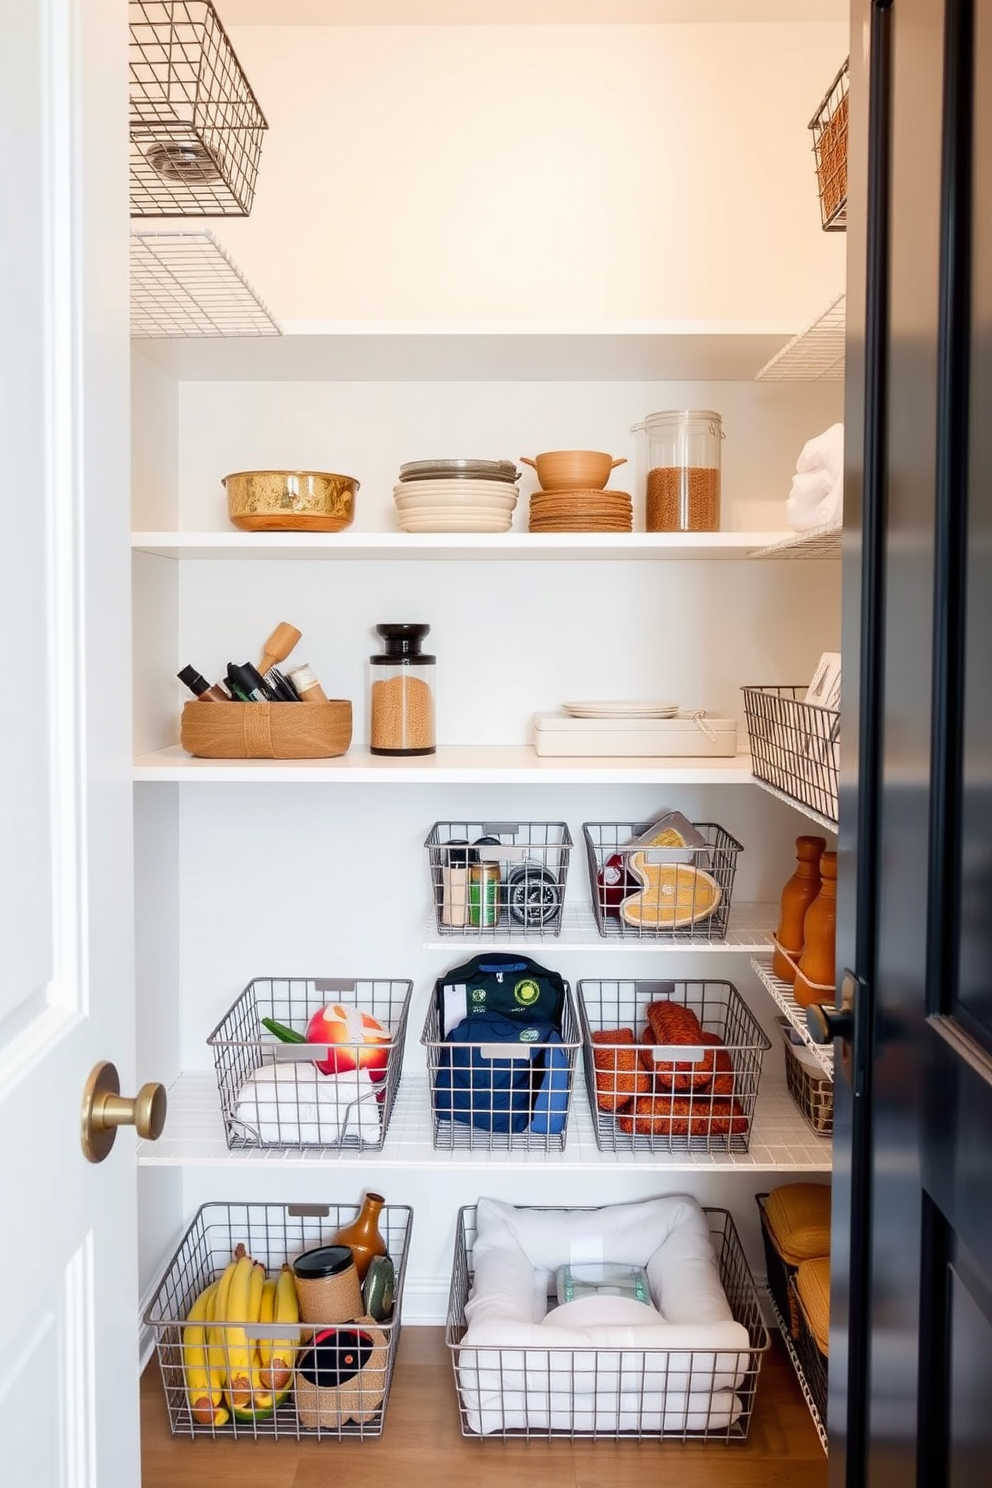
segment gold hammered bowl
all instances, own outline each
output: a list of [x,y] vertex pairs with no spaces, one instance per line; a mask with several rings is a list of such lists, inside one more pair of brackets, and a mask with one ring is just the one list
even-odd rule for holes
[[298,531],[336,532],[350,526],[354,517],[355,496],[360,484],[356,478],[341,474],[309,471],[269,471],[235,472],[222,479],[227,492],[229,519],[237,528],[249,531],[293,530]]

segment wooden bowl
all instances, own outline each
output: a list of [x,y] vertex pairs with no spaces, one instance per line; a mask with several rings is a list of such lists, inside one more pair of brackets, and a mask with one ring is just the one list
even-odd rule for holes
[[227,759],[264,758],[277,759],[329,758],[345,754],[350,746],[352,735],[352,708],[349,700],[329,700],[321,703],[188,702],[183,707],[180,741],[184,750],[195,757]]
[[626,457],[613,458],[609,453],[584,450],[567,450],[541,453],[534,459],[521,456],[522,462],[536,470],[542,488],[547,491],[572,488],[601,489],[605,487],[612,469],[626,462]]
[[227,492],[229,519],[240,530],[257,531],[287,530],[327,532],[341,531],[353,522],[355,497],[360,485],[358,479],[342,474],[308,471],[245,471],[228,475],[222,480]]

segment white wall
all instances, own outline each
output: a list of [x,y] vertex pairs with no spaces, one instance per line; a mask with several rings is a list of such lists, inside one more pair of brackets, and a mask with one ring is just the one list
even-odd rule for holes
[[843,286],[844,238],[821,233],[808,122],[847,52],[846,26],[835,23],[605,26],[232,27],[232,40],[271,126],[263,145],[256,202],[250,219],[219,222],[216,233],[276,315],[285,319],[497,319],[782,318],[803,325]]

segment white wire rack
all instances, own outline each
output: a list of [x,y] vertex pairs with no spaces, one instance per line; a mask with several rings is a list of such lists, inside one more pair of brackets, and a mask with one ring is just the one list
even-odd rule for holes
[[773,975],[770,958],[752,956],[751,963],[752,968],[783,1014],[802,1037],[826,1075],[833,1080],[834,1074],[834,1058],[833,1047],[814,1043],[806,1023],[805,1011],[795,1000],[792,987],[785,981]]
[[776,542],[753,550],[748,553],[748,559],[827,560],[839,559],[842,555],[842,525],[825,525],[804,531],[798,531]]
[[811,1132],[790,1096],[782,1073],[769,1071],[764,1075],[754,1113],[748,1152],[600,1152],[581,1068],[576,1071],[565,1151],[435,1149],[431,1104],[425,1071],[404,1070],[382,1151],[372,1154],[356,1149],[286,1151],[274,1148],[228,1151],[214,1072],[209,1070],[186,1071],[168,1090],[169,1110],[165,1132],[157,1142],[139,1142],[139,1163],[144,1166],[300,1168],[361,1165],[365,1171],[386,1167],[433,1170],[444,1168],[473,1171],[488,1167],[551,1166],[559,1170],[585,1171],[591,1168],[681,1169],[830,1172],[831,1144]]
[[[734,953],[758,953],[770,949],[779,909],[776,902],[739,902],[731,907],[726,939],[718,941],[678,942],[679,952]],[[608,939],[600,935],[594,909],[587,895],[585,902],[566,903],[563,913],[561,931],[555,949],[616,953],[617,938]],[[478,936],[439,938],[433,912],[423,926],[424,947],[429,949],[480,951]],[[659,941],[652,936],[623,941],[624,952],[646,952],[657,955]],[[510,952],[518,947],[518,942],[499,934],[484,948],[493,949],[503,947]]]
[[204,230],[138,231],[131,232],[130,261],[131,337],[230,337],[282,335],[281,329],[274,317],[210,232]]
[[783,1318],[774,1296],[769,1289],[767,1296],[771,1308],[802,1392],[823,1450],[828,1454],[828,1437],[826,1427],[808,1381],[793,1340],[789,1326]]
[[779,381],[843,381],[845,363],[846,295],[842,293],[805,329],[795,336],[757,372],[756,380]]

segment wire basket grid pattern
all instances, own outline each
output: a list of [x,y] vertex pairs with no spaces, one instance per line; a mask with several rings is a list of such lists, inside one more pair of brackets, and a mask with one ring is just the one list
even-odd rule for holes
[[211,0],[129,0],[129,102],[131,146],[130,185],[131,217],[248,216],[252,207],[263,136],[267,123]]
[[785,1060],[786,1083],[789,1093],[809,1127],[819,1136],[831,1136],[833,1127],[833,1082],[827,1075],[813,1072],[799,1056],[786,1027],[782,1028]]
[[[583,828],[593,908],[599,933],[603,938],[646,939],[686,944],[726,940],[738,856],[744,846],[722,827],[713,823],[693,823],[707,845],[697,848],[642,848],[635,841],[650,829],[651,821],[628,823],[583,823]],[[627,918],[624,904],[639,900],[642,906],[635,924]],[[644,860],[647,883],[632,870],[631,861],[635,855]],[[700,874],[715,882],[718,892],[715,904],[711,893],[703,888]],[[679,905],[677,925],[670,923],[673,903]],[[669,872],[665,880],[651,872],[656,866]],[[611,871],[617,882],[615,887],[608,879]]]
[[840,711],[803,701],[807,687],[792,685],[744,686],[743,692],[754,775],[835,823],[838,819],[838,790],[840,735]]
[[[732,1443],[747,1438],[763,1355],[771,1347],[758,1296],[732,1217],[725,1209],[705,1208],[721,1281],[734,1318],[747,1329],[751,1350],[737,1355],[700,1349],[669,1354],[658,1350],[614,1349],[462,1348],[467,1326],[465,1312],[473,1281],[472,1253],[476,1236],[476,1207],[468,1206],[459,1210],[445,1338],[451,1354],[463,1436],[479,1439],[675,1439]],[[616,1415],[620,1396],[648,1399],[662,1391],[667,1397],[714,1396],[719,1357],[722,1369],[735,1356],[740,1382],[735,1391],[741,1410],[734,1421],[690,1430],[687,1405],[677,1425],[671,1419],[681,1413],[665,1407],[663,1427],[648,1419],[648,1407],[637,1407],[629,1425],[598,1426],[596,1411],[576,1401],[602,1396],[607,1414]],[[507,1424],[482,1436],[470,1426],[468,1394],[488,1397],[495,1376],[519,1393],[522,1372],[527,1397],[546,1401],[548,1424],[514,1427]],[[552,1425],[552,1414],[569,1418],[566,1425]]]
[[[582,979],[577,986],[586,1087],[598,1149],[613,1152],[748,1152],[764,1057],[771,1044],[734,984],[726,981],[614,980]],[[693,1010],[704,1032],[717,1036],[721,1042],[713,1047],[715,1056],[724,1055],[733,1070],[723,1074],[717,1095],[709,1082],[676,1091],[670,1079],[654,1080],[653,1093],[645,1089],[651,1115],[640,1118],[630,1113],[639,1109],[623,1098],[625,1091],[652,1079],[641,1051],[672,1060],[704,1053],[704,1049],[656,1048],[649,1027],[645,1034],[647,1005],[660,1000],[673,1001]],[[630,1028],[638,1045],[595,1043],[593,1033]]]
[[790,1300],[797,1322],[793,1343],[809,1391],[820,1421],[825,1422],[827,1418],[828,1362],[826,1357],[822,1354],[807,1322],[795,1284],[794,1279],[790,1278],[789,1285]]
[[[566,822],[435,822],[426,840],[437,934],[469,939],[546,939],[560,936],[572,840]],[[474,882],[473,869],[488,866],[488,883]],[[480,844],[480,837],[499,840]]]
[[[453,1047],[445,1040],[440,1001],[431,996],[421,1041],[425,1049],[432,1111],[432,1141],[437,1150],[514,1151],[563,1151],[566,1145],[568,1120],[574,1088],[575,1061],[581,1038],[569,986],[565,984],[559,1043],[530,1042],[525,1045],[526,1058],[514,1059],[505,1054],[512,1045],[462,1044],[472,1056],[472,1063],[461,1069],[460,1109],[463,1120],[446,1114],[438,1095],[439,1074],[446,1068]],[[559,1120],[544,1122],[539,1130],[531,1119],[519,1130],[493,1129],[508,1124],[508,1098],[533,1111],[542,1080],[552,1082],[557,1104],[564,1108]],[[511,1098],[493,1080],[490,1067],[508,1071],[517,1082],[517,1092]],[[519,1066],[519,1075],[513,1075],[513,1066]]]
[[[352,1387],[356,1419],[305,1426],[300,1419],[295,1400],[295,1386],[271,1415],[242,1421],[234,1413],[224,1425],[204,1425],[194,1419],[186,1389],[188,1311],[201,1291],[221,1276],[239,1242],[272,1276],[302,1252],[328,1243],[338,1229],[358,1216],[360,1205],[304,1204],[209,1203],[201,1206],[169,1264],[142,1321],[153,1330],[172,1435],[250,1440],[289,1438],[341,1439],[381,1436],[398,1344],[402,1298],[414,1211],[407,1206],[385,1205],[377,1220],[395,1270],[394,1306],[390,1319],[368,1328],[386,1339],[385,1357],[375,1361]],[[280,1333],[295,1336],[303,1348],[315,1332],[340,1326],[339,1321],[301,1325],[278,1324]],[[222,1324],[224,1355],[228,1355],[230,1334],[238,1324]],[[249,1339],[256,1331],[248,1325]]]
[[[228,1149],[258,1148],[345,1150],[381,1150],[400,1082],[412,981],[396,979],[298,978],[255,978],[206,1040],[212,1049]],[[385,1049],[385,1069],[375,1071],[376,1081],[362,1093],[350,1082],[339,1083],[333,1074],[314,1074],[314,1063],[328,1058],[328,1045],[282,1043],[270,1035],[260,1020],[266,1016],[305,1035],[311,1016],[330,1003],[370,1016],[390,1030],[392,1041]],[[344,1041],[330,1047],[346,1063],[356,1063],[370,1046]],[[261,1071],[272,1078],[264,1087],[253,1083]]]
[[846,217],[848,182],[849,59],[846,59],[830,86],[809,126],[813,136],[813,149],[817,175],[821,210],[821,223],[824,231],[846,231]]

